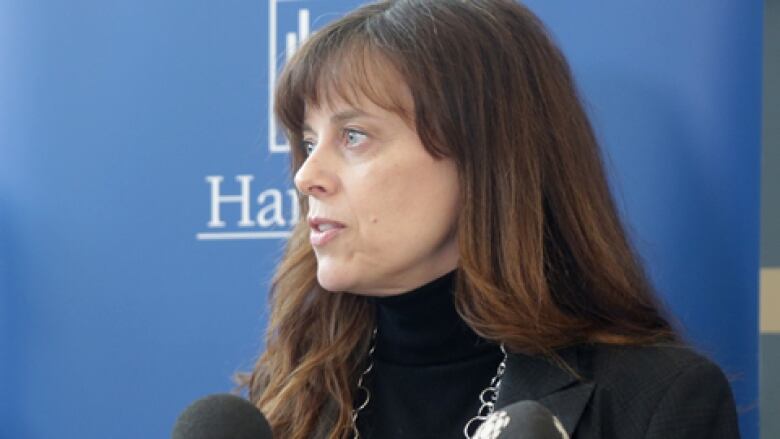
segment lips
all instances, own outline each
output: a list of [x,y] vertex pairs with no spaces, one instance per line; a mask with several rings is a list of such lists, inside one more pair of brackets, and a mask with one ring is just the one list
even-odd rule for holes
[[311,230],[310,235],[310,243],[314,246],[322,246],[329,242],[339,235],[346,226],[344,224],[337,221],[322,217],[311,217],[307,220]]

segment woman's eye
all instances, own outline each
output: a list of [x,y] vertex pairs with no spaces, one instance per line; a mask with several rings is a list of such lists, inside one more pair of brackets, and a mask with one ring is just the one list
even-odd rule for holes
[[[355,148],[365,141],[368,136],[363,132],[353,129],[343,129],[343,140],[348,148]],[[301,140],[301,148],[307,156],[311,155],[314,151],[316,147],[316,143],[311,140]]]
[[352,147],[358,146],[361,143],[367,138],[366,134],[356,130],[352,129],[345,129],[344,134],[347,146]]
[[315,147],[314,142],[312,142],[307,140],[303,140],[301,144],[304,151],[307,156],[311,155],[313,152]]

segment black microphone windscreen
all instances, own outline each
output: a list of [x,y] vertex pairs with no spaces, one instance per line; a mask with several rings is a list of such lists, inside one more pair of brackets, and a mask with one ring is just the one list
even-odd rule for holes
[[184,410],[177,420],[172,433],[172,439],[272,439],[270,426],[264,416],[256,407],[246,400],[238,396],[229,394],[218,394],[205,397],[194,402]]
[[491,414],[482,424],[474,435],[474,439],[570,439],[559,420],[545,407],[536,401],[520,401],[498,410]]

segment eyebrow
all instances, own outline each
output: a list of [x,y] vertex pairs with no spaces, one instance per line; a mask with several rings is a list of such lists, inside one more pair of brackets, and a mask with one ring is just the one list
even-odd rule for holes
[[[359,109],[352,108],[347,110],[342,111],[331,116],[330,121],[332,124],[344,122],[344,121],[361,117],[375,118],[376,116]],[[303,123],[302,128],[303,131],[314,131],[308,123]]]

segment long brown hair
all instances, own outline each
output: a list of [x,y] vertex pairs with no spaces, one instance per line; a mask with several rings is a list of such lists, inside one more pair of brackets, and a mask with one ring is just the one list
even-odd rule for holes
[[[538,19],[529,10],[511,0],[397,0],[366,5],[316,31],[287,62],[275,90],[275,112],[291,144],[293,172],[305,161],[301,132],[305,106],[329,102],[336,97],[352,103],[361,95],[407,119],[431,155],[453,159],[459,171],[462,210],[458,219],[459,262],[455,294],[458,313],[479,335],[521,353],[553,355],[557,348],[580,343],[643,344],[678,340],[626,235],[608,186],[597,141],[578,96],[568,64]],[[265,349],[250,378],[250,399],[267,415],[277,438],[301,439],[313,437],[344,438],[351,434],[351,412],[356,383],[374,324],[374,310],[367,299],[356,294],[325,292],[316,281],[316,259],[307,238],[308,226],[303,221],[296,225],[274,279]],[[402,107],[393,91],[399,80],[408,86],[414,101],[413,109]],[[308,204],[302,196],[301,211],[305,216]],[[332,418],[320,418],[329,408]]]

